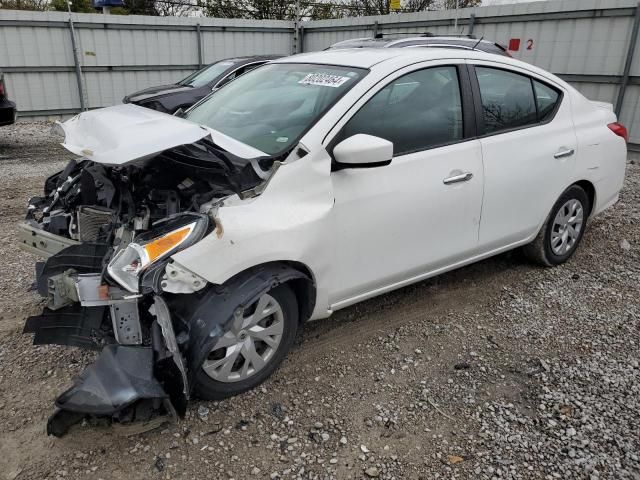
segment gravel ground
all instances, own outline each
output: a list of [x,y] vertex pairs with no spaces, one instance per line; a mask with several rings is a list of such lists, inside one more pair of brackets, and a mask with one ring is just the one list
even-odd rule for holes
[[309,324],[283,367],[261,388],[224,402],[192,402],[185,420],[140,435],[117,429],[79,426],[63,439],[48,438],[43,430],[55,397],[84,367],[92,355],[73,348],[31,346],[31,338],[20,334],[25,317],[41,308],[40,300],[30,289],[33,257],[18,250],[13,239],[28,196],[39,193],[44,177],[60,168],[69,156],[48,133],[48,124],[24,124],[0,129],[0,189],[0,258],[5,274],[0,281],[0,407],[0,475],[8,479],[235,478],[529,479],[578,478],[640,479],[640,305],[638,300],[640,279],[640,169],[637,157],[630,156],[626,184],[619,203],[591,222],[580,249],[569,263],[551,270],[534,267],[515,251],[337,312],[331,319]]

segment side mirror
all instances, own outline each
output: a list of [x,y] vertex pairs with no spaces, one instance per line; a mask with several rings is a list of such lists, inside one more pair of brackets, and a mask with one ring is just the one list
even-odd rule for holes
[[356,134],[344,140],[334,147],[333,154],[336,164],[334,170],[338,170],[346,168],[366,168],[384,166],[390,164],[393,156],[393,143],[380,137],[364,134]]

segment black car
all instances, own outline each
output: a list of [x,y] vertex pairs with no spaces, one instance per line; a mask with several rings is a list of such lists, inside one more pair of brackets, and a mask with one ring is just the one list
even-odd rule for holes
[[230,58],[216,62],[205,67],[175,84],[152,87],[128,95],[123,99],[123,103],[131,103],[173,115],[179,108],[186,109],[207,95],[240,75],[269,61],[285,55],[263,55],[261,56],[253,56]]
[[6,89],[4,81],[4,77],[2,73],[0,73],[0,126],[9,125],[15,123],[16,119],[16,104],[8,99],[7,96]]
[[380,35],[373,37],[350,39],[333,44],[327,49],[366,48],[392,48],[415,47],[429,47],[456,48],[481,51],[511,57],[507,49],[498,43],[482,39],[478,39],[471,36],[458,36],[436,35],[428,34],[403,38],[390,38]]

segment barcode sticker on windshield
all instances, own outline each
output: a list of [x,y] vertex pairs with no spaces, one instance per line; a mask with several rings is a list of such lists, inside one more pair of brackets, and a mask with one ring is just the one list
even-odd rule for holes
[[298,82],[300,84],[315,85],[331,87],[335,88],[339,87],[347,81],[349,77],[342,76],[323,73],[310,73]]

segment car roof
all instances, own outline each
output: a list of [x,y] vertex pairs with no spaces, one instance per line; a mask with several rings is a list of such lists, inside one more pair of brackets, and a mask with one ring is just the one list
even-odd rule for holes
[[370,68],[377,64],[393,59],[406,58],[407,64],[423,61],[454,58],[458,59],[471,58],[494,61],[498,58],[505,61],[511,59],[479,51],[442,47],[444,48],[355,48],[335,49],[299,54],[277,60],[273,63],[304,63],[325,64],[361,68]]
[[296,63],[319,64],[369,69],[377,65],[383,66],[386,62],[393,62],[391,68],[395,69],[430,60],[474,60],[491,62],[496,65],[510,66],[520,68],[536,74],[568,89],[572,88],[563,80],[545,70],[514,58],[476,50],[444,47],[440,48],[360,48],[327,50],[300,54],[274,60],[272,63]]
[[419,36],[397,37],[367,37],[351,39],[338,42],[325,49],[328,50],[333,49],[356,48],[384,48],[431,47],[446,47],[450,46],[465,49],[473,49],[506,56],[510,56],[505,47],[495,42],[481,38],[479,39],[465,35],[458,36],[452,35],[436,35],[426,34]]
[[382,48],[391,42],[398,39],[381,38],[373,37],[360,37],[341,41],[333,44],[325,50],[336,48]]

